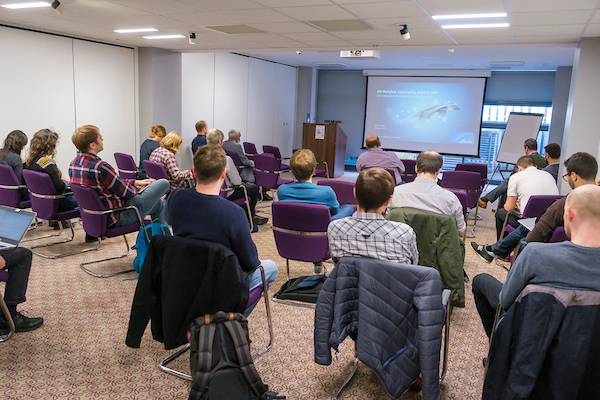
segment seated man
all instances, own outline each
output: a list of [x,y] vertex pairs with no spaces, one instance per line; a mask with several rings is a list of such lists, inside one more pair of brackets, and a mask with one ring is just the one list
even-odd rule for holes
[[[15,325],[16,332],[26,332],[34,330],[43,325],[43,318],[34,318],[28,317],[16,311],[17,305],[26,301],[25,297],[32,260],[32,252],[25,248],[18,247],[14,248],[6,249],[0,251],[0,269],[5,269],[9,271],[9,276],[5,287],[4,300]],[[8,323],[3,314],[0,317],[0,333],[4,335],[8,333],[10,328]]]
[[197,152],[197,149],[207,144],[207,140],[206,135],[208,131],[207,125],[205,121],[201,120],[196,123],[195,128],[197,132],[197,136],[192,140],[191,147],[193,153]]
[[[121,180],[115,170],[107,163],[101,160],[97,155],[103,148],[103,139],[97,127],[90,125],[78,127],[71,138],[79,152],[75,158],[70,164],[69,171],[71,183],[93,188],[99,195],[102,202],[108,210],[131,205],[137,208],[142,219],[147,215],[151,215],[153,220],[157,218],[163,223],[162,215],[163,207],[162,197],[170,188],[169,182],[164,179],[156,180],[151,179],[137,180]],[[113,212],[108,215],[108,226],[117,227],[129,225],[139,221],[135,210],[129,209],[122,212]],[[93,238],[85,237],[88,241]]]
[[519,225],[518,220],[522,211],[525,210],[530,197],[534,195],[559,195],[558,189],[552,176],[547,172],[537,169],[533,156],[526,155],[519,158],[517,162],[518,172],[510,177],[507,192],[507,199],[503,208],[499,208],[496,213],[496,220],[497,240],[502,239],[500,237],[504,222],[508,213],[511,213],[508,218],[508,224],[517,229]]
[[564,209],[565,231],[572,240],[559,243],[532,243],[525,248],[509,272],[504,285],[488,274],[481,274],[474,277],[472,286],[476,306],[488,338],[491,334],[496,311],[499,301],[504,310],[508,310],[522,290],[529,284],[536,284],[565,289],[578,289],[600,291],[600,269],[597,264],[600,257],[600,187],[593,185],[584,185],[572,191],[567,197]]
[[[193,172],[197,183],[195,188],[175,190],[168,198],[165,214],[167,221],[172,227],[174,236],[186,237],[217,242],[231,249],[236,255],[243,271],[250,272],[262,264],[269,286],[275,281],[278,273],[277,265],[271,260],[259,260],[257,250],[249,231],[244,211],[238,206],[223,198],[219,194],[227,173],[227,156],[220,146],[210,144],[202,147],[194,154],[194,165]],[[260,270],[256,270],[248,276],[250,291],[259,286],[262,282]],[[247,317],[253,309],[254,305],[245,312]]]
[[[525,237],[525,243],[538,242],[548,242],[556,228],[564,225],[563,215],[566,196],[552,203],[548,208],[537,220],[533,230],[531,232],[522,225],[508,235],[504,238],[491,245],[479,245],[475,242],[471,242],[472,249],[485,261],[490,263],[496,256],[506,261],[510,254]],[[594,180],[598,170],[598,165],[596,159],[590,154],[583,152],[579,152],[574,154],[564,162],[566,173],[564,177],[572,189],[589,184],[595,184]]]
[[381,148],[381,140],[375,135],[369,135],[366,140],[366,146],[368,151],[363,153],[358,157],[356,167],[359,172],[365,169],[374,167],[387,168],[394,171],[394,178],[396,183],[401,184],[402,180],[401,174],[405,172],[405,166],[393,152],[384,152]]
[[[253,233],[258,231],[257,225],[263,225],[267,223],[268,218],[259,216],[256,214],[255,207],[258,201],[259,195],[259,190],[257,185],[249,183],[243,183],[238,171],[238,170],[233,161],[229,156],[226,156],[227,164],[226,173],[227,199],[233,201],[244,197],[244,191],[241,186],[245,187],[250,205],[250,215],[252,216],[254,224]],[[222,147],[224,136],[221,130],[216,129],[212,129],[206,135],[208,144],[215,145]]]
[[391,200],[394,189],[393,179],[388,172],[380,168],[370,168],[360,173],[355,186],[355,195],[358,205],[358,210],[351,217],[340,219],[331,223],[328,228],[329,247],[332,257],[339,258],[346,256],[361,256],[410,264],[418,264],[418,253],[415,234],[412,228],[406,224],[385,219],[382,214]]
[[396,187],[391,201],[389,207],[391,209],[401,207],[406,207],[455,216],[459,235],[462,235],[466,228],[462,205],[457,197],[451,192],[437,185],[436,179],[440,172],[443,164],[443,158],[439,153],[432,151],[427,151],[419,154],[417,158],[415,167],[417,176],[413,182],[401,185]]
[[548,164],[543,170],[550,173],[554,178],[556,182],[558,178],[558,172],[560,164],[560,159],[561,149],[559,144],[553,143],[549,143],[545,148],[545,154],[544,156]]
[[290,159],[290,167],[296,181],[291,183],[285,184],[280,186],[277,191],[277,197],[279,201],[290,201],[319,204],[328,206],[330,210],[332,220],[335,220],[353,215],[354,210],[352,206],[347,204],[340,206],[335,193],[331,187],[315,185],[312,181],[316,167],[316,159],[313,152],[307,149],[302,149],[295,152]]

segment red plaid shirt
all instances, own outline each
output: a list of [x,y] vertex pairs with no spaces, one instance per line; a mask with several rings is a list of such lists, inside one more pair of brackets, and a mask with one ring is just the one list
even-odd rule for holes
[[[107,163],[103,161],[96,155],[89,153],[78,153],[74,160],[70,163],[69,174],[71,183],[93,188],[99,195],[102,202],[108,209],[112,209],[125,206],[126,201],[137,194],[137,190],[133,185],[133,180],[121,180],[113,168]],[[108,226],[112,225],[118,220],[119,214],[117,211],[108,215]]]

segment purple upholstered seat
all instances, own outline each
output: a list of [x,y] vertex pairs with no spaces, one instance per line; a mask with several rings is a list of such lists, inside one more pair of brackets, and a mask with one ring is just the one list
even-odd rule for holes
[[282,156],[278,147],[277,146],[267,145],[263,145],[263,150],[264,154],[271,154],[280,162],[279,169],[281,171],[289,170],[290,166],[286,164],[282,163]]
[[487,172],[488,174],[487,164],[479,163],[463,163],[461,164],[457,164],[455,168],[456,171],[467,171],[476,172],[480,173],[481,177],[481,188],[483,189],[487,181]]
[[396,186],[400,183],[396,181],[395,173],[394,169],[388,168],[383,168],[391,175],[394,182],[394,186]]
[[[468,211],[467,202],[467,196],[466,192],[458,190],[449,190],[456,195],[460,202],[462,206],[463,210],[463,215],[466,223],[467,220]],[[464,236],[463,238],[466,242],[466,235],[467,229],[465,229]]]
[[[478,207],[478,200],[482,190],[481,183],[481,175],[479,172],[463,171],[445,171],[440,182],[440,186],[447,189],[463,191],[467,196],[467,207],[476,209],[473,228],[472,229],[473,237],[477,219]],[[467,224],[469,220],[465,219],[465,223]]]
[[[240,206],[247,205],[244,207],[247,213],[250,224],[250,230],[252,231],[254,226],[253,223],[253,219],[250,213],[250,203],[245,186],[240,185],[244,192],[244,197],[234,200],[230,200],[234,203]],[[221,190],[219,194],[223,198],[227,199],[228,194],[227,193],[227,186],[224,180]]]
[[357,206],[357,201],[354,195],[354,191],[355,183],[351,182],[335,180],[321,180],[316,183],[320,185],[330,186],[336,194],[337,199],[340,204],[348,204],[353,206]]
[[277,189],[280,185],[292,182],[291,180],[281,179],[279,171],[281,171],[279,167],[280,163],[272,154],[257,154],[254,156],[255,168],[255,176],[256,184],[261,187],[271,189]]
[[[562,195],[535,195],[530,197],[522,213],[523,218],[536,218],[546,211],[549,206],[555,201],[563,197]],[[507,224],[508,215],[507,213],[507,218],[504,223],[504,227],[505,231],[509,233],[515,230],[512,226]],[[500,235],[503,237],[503,234]]]
[[566,241],[570,241],[570,239],[566,234],[564,226],[560,226],[556,228],[555,229],[549,241],[549,243],[556,243]]
[[148,160],[143,161],[144,168],[148,176],[153,179],[164,179],[168,180],[170,179],[165,167],[162,163],[160,163]]
[[0,164],[0,205],[16,208],[27,208],[31,207],[31,203],[29,200],[25,201],[20,201],[22,189],[26,190],[26,186],[20,183],[12,167],[4,164]]
[[257,150],[255,144],[250,142],[244,142],[243,144],[244,152],[245,152],[247,156],[257,154]]
[[402,175],[401,173],[402,180],[406,183],[413,182],[416,177],[416,173],[415,168],[416,164],[416,160],[408,159],[401,159],[401,160],[405,167],[405,171]]
[[116,162],[119,173],[119,177],[122,179],[137,179],[137,166],[132,156],[128,154],[118,152],[113,154]]

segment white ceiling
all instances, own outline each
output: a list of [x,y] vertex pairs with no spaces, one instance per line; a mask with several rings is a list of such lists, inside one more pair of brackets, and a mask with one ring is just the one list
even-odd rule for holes
[[[553,70],[560,66],[572,65],[576,45],[582,37],[600,37],[600,0],[305,0],[60,0],[65,12],[59,14],[50,8],[12,10],[0,7],[0,23],[110,43],[143,47],[152,46],[180,52],[227,51],[251,55],[296,66],[314,66],[320,63],[345,63],[348,69],[381,68],[439,68],[446,69],[459,68],[490,69],[489,61],[522,61],[523,65],[510,68],[524,70]],[[508,13],[509,28],[466,29],[442,30],[440,21],[431,19],[432,15],[449,14],[497,13]],[[324,20],[360,20],[370,29],[349,31],[325,31],[310,23]],[[339,50],[368,50],[381,49],[381,60],[340,59]],[[265,33],[226,34],[206,27],[225,25],[248,25]],[[113,29],[142,28],[155,27],[159,33],[114,34]],[[182,34],[185,39],[147,40],[141,36],[159,34]],[[397,24],[408,24],[411,37],[407,42],[401,38]],[[189,44],[187,37],[191,31],[197,34],[196,45]],[[32,0],[0,0],[0,5]]]

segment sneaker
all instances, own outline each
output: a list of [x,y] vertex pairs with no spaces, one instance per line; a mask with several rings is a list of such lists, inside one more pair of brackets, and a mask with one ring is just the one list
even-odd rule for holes
[[471,246],[476,253],[485,261],[490,264],[496,255],[485,247],[488,247],[484,245],[479,245],[475,242],[471,242]]
[[263,225],[267,223],[269,219],[269,218],[256,215],[253,217],[253,221],[255,225]]
[[479,197],[478,202],[479,207],[484,209],[487,208],[488,201],[484,201],[480,198]]
[[[18,312],[14,315],[13,319],[14,325],[15,323],[16,332],[26,332],[35,330],[42,326],[43,322],[43,318],[30,318]],[[6,332],[10,329],[7,321],[4,316],[0,316],[0,331]]]
[[269,196],[267,192],[263,192],[263,193],[262,197],[263,201],[273,201],[273,197]]

